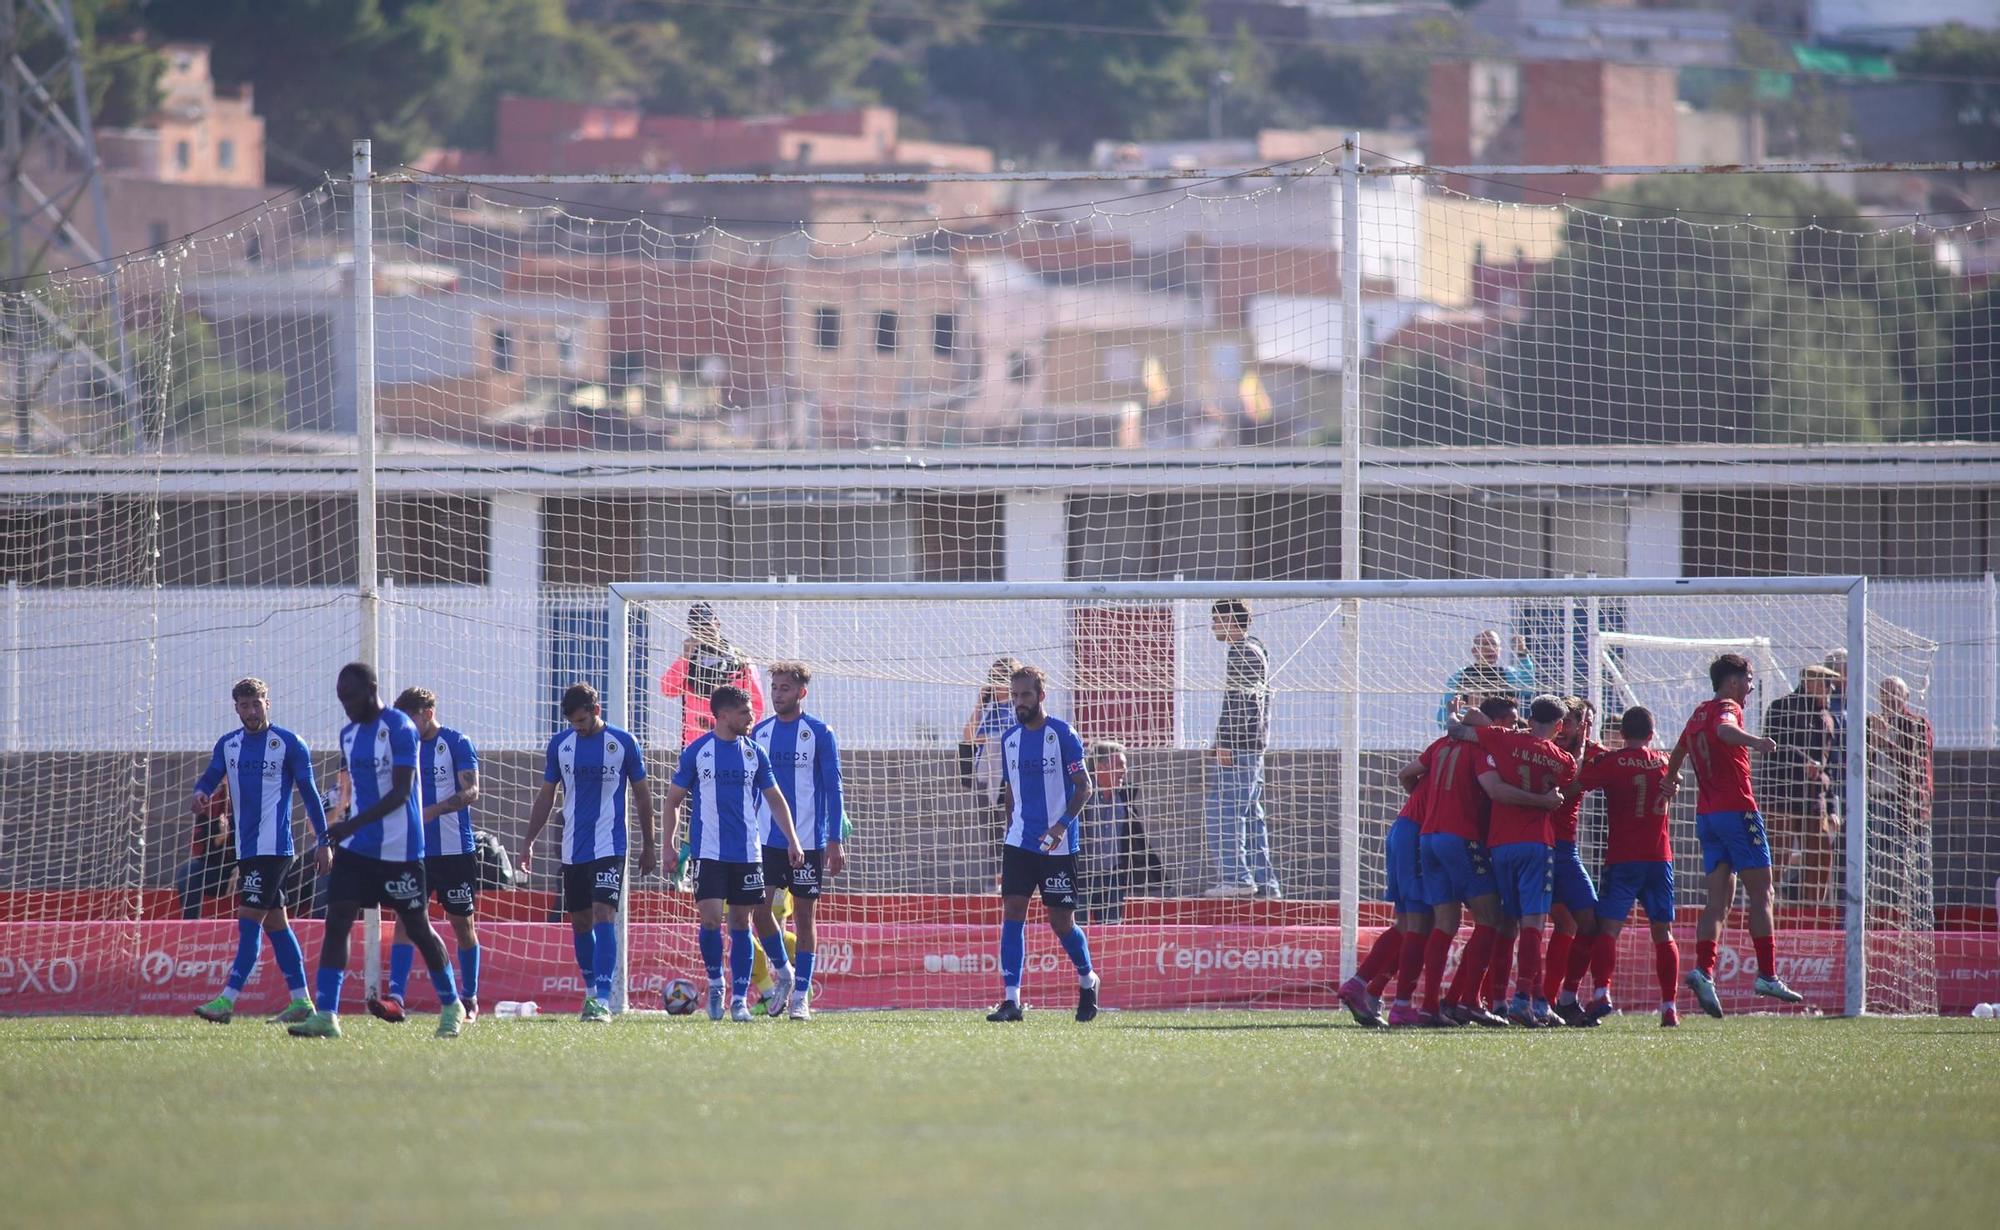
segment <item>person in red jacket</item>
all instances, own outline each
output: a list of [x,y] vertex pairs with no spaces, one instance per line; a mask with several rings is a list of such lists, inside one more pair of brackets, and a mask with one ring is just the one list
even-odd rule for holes
[[704,601],[691,605],[687,617],[688,635],[683,644],[683,652],[662,675],[659,688],[665,697],[682,701],[681,747],[685,748],[714,728],[708,700],[719,687],[730,686],[742,689],[750,695],[752,723],[765,716],[765,699],[759,674],[746,654],[725,639],[713,607]]

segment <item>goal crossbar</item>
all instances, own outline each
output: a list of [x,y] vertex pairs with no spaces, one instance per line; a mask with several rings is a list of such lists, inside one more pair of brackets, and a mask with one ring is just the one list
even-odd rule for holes
[[[1352,688],[1362,677],[1363,646],[1362,611],[1368,600],[1423,599],[1514,599],[1769,596],[1833,596],[1844,597],[1850,731],[1864,732],[1873,700],[1869,684],[1867,579],[1861,575],[1780,577],[1448,579],[1328,581],[924,582],[612,582],[608,587],[609,656],[604,708],[610,720],[629,720],[631,655],[630,608],[636,603],[812,601],[825,602],[976,601],[1167,602],[1235,598],[1272,601],[1333,601],[1341,604]],[[1844,922],[1845,976],[1843,1012],[1850,1017],[1864,1014],[1867,988],[1866,923],[1868,800],[1866,738],[1854,734],[1846,740]],[[1359,906],[1355,877],[1360,857],[1360,740],[1346,737],[1340,750],[1339,855],[1341,862],[1341,977],[1355,969]],[[623,969],[614,986],[622,1002],[626,981]]]

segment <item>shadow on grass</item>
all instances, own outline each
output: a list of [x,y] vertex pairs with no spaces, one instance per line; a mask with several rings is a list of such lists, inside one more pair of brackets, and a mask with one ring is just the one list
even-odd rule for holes
[[1122,1024],[1120,1028],[1126,1030],[1185,1032],[1272,1031],[1305,1030],[1347,1030],[1357,1033],[1382,1031],[1367,1031],[1346,1023],[1330,1021],[1301,1021],[1293,1022],[1203,1024],[1136,1023]]

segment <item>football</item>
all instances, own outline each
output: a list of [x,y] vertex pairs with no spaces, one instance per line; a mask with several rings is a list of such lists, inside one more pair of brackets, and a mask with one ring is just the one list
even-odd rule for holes
[[663,1004],[666,1012],[671,1015],[686,1015],[693,1012],[699,1000],[698,989],[689,979],[677,978],[667,983],[662,990]]

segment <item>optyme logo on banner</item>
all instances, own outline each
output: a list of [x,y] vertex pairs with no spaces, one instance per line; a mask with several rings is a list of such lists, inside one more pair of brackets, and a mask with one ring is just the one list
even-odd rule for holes
[[181,959],[166,951],[154,950],[145,954],[140,960],[139,971],[141,981],[152,986],[164,986],[182,979],[218,980],[226,974],[231,964],[229,957],[217,957],[206,959]]

